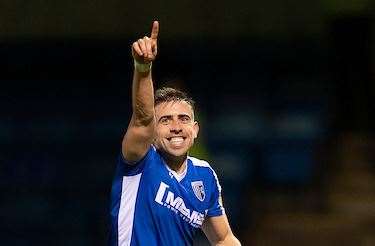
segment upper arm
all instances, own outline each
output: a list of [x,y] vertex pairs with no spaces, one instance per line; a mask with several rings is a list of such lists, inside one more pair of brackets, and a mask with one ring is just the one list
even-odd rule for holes
[[224,213],[224,215],[206,218],[204,222],[202,228],[203,231],[210,242],[211,245],[226,245],[231,246],[240,245],[240,243],[236,237],[234,236],[232,232],[226,215]]
[[122,142],[122,153],[125,159],[130,162],[136,162],[144,157],[153,141],[154,137],[155,120],[151,119],[147,124],[137,124],[134,115],[133,115],[125,135]]

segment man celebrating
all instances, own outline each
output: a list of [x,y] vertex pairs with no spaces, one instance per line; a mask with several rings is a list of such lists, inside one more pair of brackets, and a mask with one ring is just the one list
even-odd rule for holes
[[221,202],[221,189],[216,174],[207,162],[188,156],[188,151],[193,144],[199,129],[198,123],[194,119],[194,101],[181,91],[171,88],[161,88],[154,93],[151,71],[152,63],[155,59],[157,54],[157,41],[159,29],[159,23],[154,20],[150,37],[145,37],[134,42],[132,46],[132,53],[135,65],[132,88],[132,116],[122,143],[122,155],[119,157],[111,194],[111,222],[110,245],[141,245],[150,246],[157,245],[166,246],[193,245],[193,235],[201,228],[212,245],[240,245],[231,230]]

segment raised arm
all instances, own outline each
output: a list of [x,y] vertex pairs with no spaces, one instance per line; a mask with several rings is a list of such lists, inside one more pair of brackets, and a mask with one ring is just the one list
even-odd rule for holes
[[142,158],[147,152],[154,138],[155,119],[154,110],[154,92],[151,71],[152,63],[155,59],[157,54],[157,40],[159,29],[159,23],[154,20],[150,37],[146,37],[139,39],[132,44],[132,54],[134,61],[134,70],[132,86],[132,116],[127,130],[122,142],[122,152],[126,160],[134,163]]

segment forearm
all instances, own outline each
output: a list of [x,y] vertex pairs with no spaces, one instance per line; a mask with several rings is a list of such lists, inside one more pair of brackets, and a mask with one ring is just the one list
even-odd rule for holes
[[135,68],[134,70],[132,88],[132,99],[133,119],[135,124],[141,126],[147,126],[153,121],[154,117],[154,91],[152,78],[151,74],[151,70],[144,72],[140,72]]

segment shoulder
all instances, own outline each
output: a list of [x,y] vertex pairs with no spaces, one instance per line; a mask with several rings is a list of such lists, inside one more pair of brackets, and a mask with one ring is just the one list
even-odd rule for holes
[[140,164],[140,163],[149,161],[154,159],[158,154],[155,147],[156,146],[150,145],[149,149],[147,151],[143,157],[139,160],[135,162],[130,161],[125,158],[122,152],[121,151],[120,157],[120,161],[126,165],[134,166]]
[[121,176],[126,175],[134,175],[138,174],[142,172],[146,169],[154,166],[161,162],[161,159],[156,149],[152,144],[149,149],[145,155],[142,159],[136,162],[131,162],[125,159],[125,158],[122,153],[120,155],[118,159],[118,172],[119,172]]
[[212,169],[210,165],[207,161],[203,160],[190,156],[188,156],[188,159],[191,160],[192,164],[197,167],[201,167],[208,168]]
[[190,156],[188,156],[188,158],[191,162],[195,170],[200,173],[206,176],[208,176],[217,184],[219,191],[221,191],[221,187],[219,183],[218,177],[216,173],[212,167],[207,161],[203,160]]

